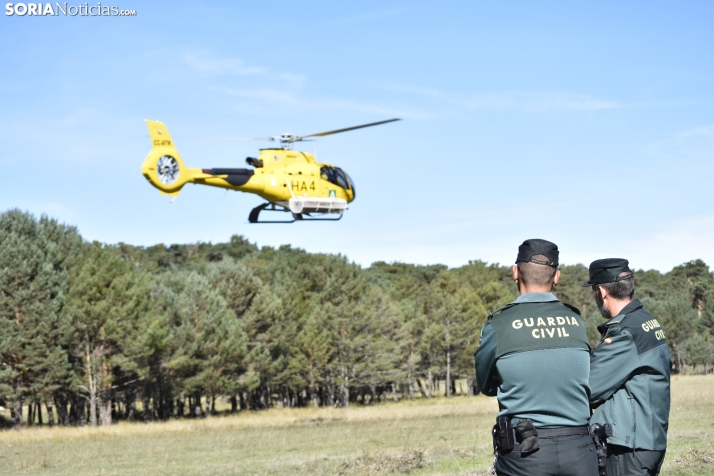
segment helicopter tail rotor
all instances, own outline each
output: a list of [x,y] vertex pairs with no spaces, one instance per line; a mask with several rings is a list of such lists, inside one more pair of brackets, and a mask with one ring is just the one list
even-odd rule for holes
[[165,125],[161,122],[146,120],[153,147],[142,165],[142,173],[148,181],[162,193],[177,197],[184,184],[193,181],[196,176],[202,175],[202,169],[187,168],[184,164]]

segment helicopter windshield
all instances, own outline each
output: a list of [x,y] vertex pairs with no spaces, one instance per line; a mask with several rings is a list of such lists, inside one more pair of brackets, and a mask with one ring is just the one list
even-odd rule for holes
[[353,179],[345,172],[343,171],[347,179],[351,189],[353,193],[353,200],[356,196],[356,192]]
[[338,186],[339,185],[346,190],[349,189],[349,185],[346,177],[344,173],[341,169],[337,168],[334,169],[336,176]]
[[346,190],[350,190],[350,183],[347,178],[345,173],[341,169],[337,168],[329,167],[322,167],[320,173],[322,178]]

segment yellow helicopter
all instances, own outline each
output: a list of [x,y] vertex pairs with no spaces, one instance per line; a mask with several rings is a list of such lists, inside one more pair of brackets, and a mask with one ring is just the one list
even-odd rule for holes
[[[280,143],[280,148],[261,149],[258,158],[246,157],[246,163],[254,168],[219,168],[203,169],[186,167],[165,125],[157,121],[146,120],[153,146],[142,165],[142,173],[147,180],[162,193],[177,197],[185,183],[200,184],[257,194],[268,201],[252,209],[249,215],[249,223],[291,223],[297,220],[339,220],[350,202],[355,198],[354,183],[347,173],[338,167],[325,163],[319,163],[312,154],[292,150],[292,144],[311,137],[320,137],[401,120],[392,119],[336,130],[302,136],[287,134],[266,138]],[[260,211],[290,212],[293,219],[273,221],[258,221]]]

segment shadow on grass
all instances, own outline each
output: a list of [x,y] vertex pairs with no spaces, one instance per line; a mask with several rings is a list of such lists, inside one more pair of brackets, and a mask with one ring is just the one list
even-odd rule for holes
[[0,415],[0,429],[10,429],[14,427],[13,421],[9,419],[2,415]]

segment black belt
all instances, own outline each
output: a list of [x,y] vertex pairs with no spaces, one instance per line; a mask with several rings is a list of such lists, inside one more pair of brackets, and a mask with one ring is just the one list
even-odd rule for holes
[[580,426],[578,427],[548,428],[537,428],[537,433],[539,438],[548,438],[562,436],[569,436],[578,435],[582,436],[590,434],[588,426]]
[[[588,426],[579,426],[577,427],[546,428],[536,428],[538,438],[550,438],[564,436],[572,436],[576,435],[583,436],[590,434]],[[515,436],[515,440],[518,441],[517,434],[513,426],[513,431]]]

